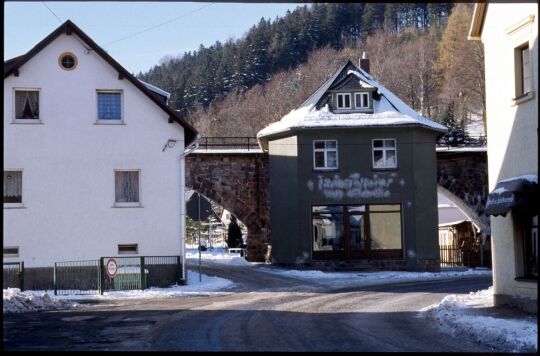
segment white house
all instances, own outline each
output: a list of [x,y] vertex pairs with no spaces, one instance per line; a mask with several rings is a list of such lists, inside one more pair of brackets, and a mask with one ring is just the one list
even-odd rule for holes
[[538,284],[538,215],[539,211],[538,176],[538,3],[488,4],[479,2],[475,7],[469,35],[469,39],[482,41],[485,51],[485,72],[488,140],[489,194],[485,212],[491,216],[491,232],[494,286],[494,301],[496,305],[506,304],[516,306],[533,312],[537,312]]
[[197,131],[166,104],[168,93],[136,79],[73,23],[68,20],[24,55],[8,60],[4,65],[4,223],[3,231],[4,262],[24,261],[26,268],[50,267],[58,261],[95,259],[102,256],[157,256],[184,255],[184,156],[197,137]]

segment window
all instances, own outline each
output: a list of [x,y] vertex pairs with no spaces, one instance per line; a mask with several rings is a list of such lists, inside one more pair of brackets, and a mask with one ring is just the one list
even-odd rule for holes
[[138,254],[138,244],[119,244],[118,247],[118,254]]
[[115,170],[115,206],[140,206],[140,186],[139,181],[140,171],[136,170]]
[[98,120],[101,120],[113,122],[117,122],[122,120],[122,96],[121,92],[112,92],[98,91],[97,95],[98,97]]
[[322,140],[320,141],[314,141],[314,169],[337,169],[338,165],[337,140]]
[[312,209],[313,241],[313,251],[338,251],[343,250],[344,229],[343,216],[343,206],[314,206]]
[[355,108],[360,109],[365,109],[369,108],[369,94],[367,93],[355,93]]
[[382,169],[389,168],[396,168],[397,164],[396,139],[377,139],[373,141],[373,168],[378,168]]
[[61,68],[68,71],[75,69],[77,65],[77,58],[74,54],[69,52],[65,52],[60,55],[58,61]]
[[4,258],[9,257],[18,257],[19,255],[19,248],[18,246],[16,247],[3,247],[3,256]]
[[516,99],[524,96],[531,91],[531,69],[530,54],[528,44],[520,47],[516,48],[515,52],[515,56],[516,88]]
[[39,120],[39,90],[15,90],[15,120]]
[[4,182],[3,191],[3,201],[4,205],[8,204],[13,204],[22,205],[22,171],[4,171],[4,175],[3,178]]
[[336,94],[337,100],[337,106],[336,104],[337,109],[351,109],[351,97],[350,93],[338,93]]
[[[538,216],[527,216],[528,221],[524,224],[523,239],[523,271],[520,277],[528,279],[538,279]],[[518,271],[522,269],[519,267]]]
[[370,236],[372,250],[401,249],[401,214],[400,205],[370,205],[369,208]]

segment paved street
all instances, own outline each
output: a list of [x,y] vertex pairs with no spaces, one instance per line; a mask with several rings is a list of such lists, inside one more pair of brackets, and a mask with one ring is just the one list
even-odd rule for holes
[[458,280],[431,281],[410,283],[398,283],[368,287],[351,287],[331,290],[313,282],[299,285],[297,279],[260,272],[257,267],[216,264],[204,261],[203,273],[228,278],[237,283],[234,288],[216,295],[149,300],[115,300],[75,310],[4,315],[4,349],[9,350],[161,350],[194,351],[398,351],[438,352],[493,351],[486,347],[462,338],[456,338],[440,333],[432,323],[417,316],[417,310],[440,301],[447,294],[466,293],[486,288],[491,285],[491,277],[465,277]]

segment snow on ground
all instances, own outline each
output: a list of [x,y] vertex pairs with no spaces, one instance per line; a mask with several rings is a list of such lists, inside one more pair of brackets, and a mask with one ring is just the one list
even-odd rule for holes
[[488,289],[475,292],[466,295],[447,295],[440,303],[427,307],[421,311],[421,315],[436,321],[442,330],[450,333],[455,337],[462,335],[469,335],[479,342],[492,347],[499,351],[514,352],[532,352],[538,349],[537,339],[538,335],[537,326],[537,319],[531,316],[530,320],[502,318],[482,315],[482,312],[474,309],[493,308],[493,286]]
[[315,270],[301,270],[279,269],[261,267],[260,270],[270,273],[316,282],[333,287],[342,287],[350,285],[370,285],[385,284],[391,282],[400,282],[417,281],[452,278],[465,276],[480,275],[491,276],[491,270],[485,269],[475,269],[461,270],[443,271],[435,273],[431,272],[384,271],[362,272],[326,272]]
[[[201,251],[201,260],[210,260],[216,262],[227,264],[238,265],[250,265],[251,263],[246,261],[245,258],[241,257],[239,253],[234,253],[228,254],[226,248],[218,247],[220,248],[214,248],[211,250]],[[199,257],[199,251],[196,249],[186,249],[186,259],[198,261]],[[253,264],[259,264],[258,262]]]

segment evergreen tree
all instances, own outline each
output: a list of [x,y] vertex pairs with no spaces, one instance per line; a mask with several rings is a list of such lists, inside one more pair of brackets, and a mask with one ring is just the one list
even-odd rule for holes
[[240,247],[243,243],[241,230],[234,215],[231,215],[231,220],[228,227],[228,232],[227,243],[229,248],[235,248]]
[[454,103],[452,102],[446,106],[445,110],[441,117],[437,118],[440,123],[448,128],[448,132],[444,136],[440,138],[438,142],[442,144],[453,146],[459,145],[463,144],[467,142],[467,135],[462,126],[457,123],[454,116]]

